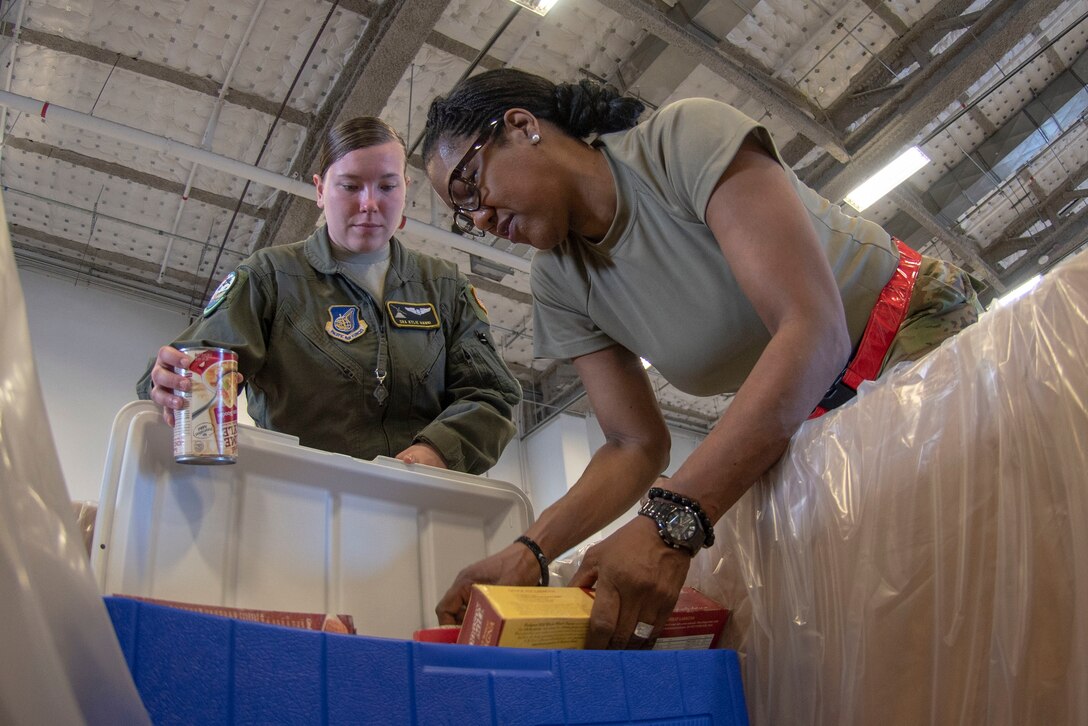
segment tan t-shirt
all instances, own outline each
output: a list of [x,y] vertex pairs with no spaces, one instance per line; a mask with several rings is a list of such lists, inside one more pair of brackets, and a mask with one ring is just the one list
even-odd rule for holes
[[[603,150],[616,183],[617,213],[598,249],[610,258],[609,264],[593,265],[575,244],[536,254],[532,263],[531,285],[534,298],[534,353],[542,358],[574,358],[618,344],[649,360],[670,383],[693,395],[713,395],[737,390],[768,343],[769,334],[737,282],[704,218],[712,191],[746,137],[752,133],[777,157],[778,153],[765,129],[733,107],[707,99],[687,99],[663,107],[633,129],[602,136],[596,143]],[[889,235],[877,224],[848,215],[801,183],[783,162],[812,221],[837,281],[853,343],[860,339],[875,300],[899,261]]]
[[332,255],[338,262],[340,271],[357,284],[364,288],[380,306],[384,301],[384,291],[386,278],[390,265],[390,247],[388,244],[373,252],[355,253],[344,250],[335,245],[331,245]]

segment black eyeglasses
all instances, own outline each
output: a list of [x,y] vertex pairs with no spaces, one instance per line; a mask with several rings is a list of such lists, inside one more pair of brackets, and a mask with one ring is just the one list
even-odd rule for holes
[[470,214],[480,209],[481,203],[478,181],[464,176],[464,169],[485,144],[489,142],[502,122],[502,117],[498,117],[489,122],[483,131],[471,146],[451,173],[448,186],[449,198],[454,210],[454,223],[457,229],[463,233],[477,237],[483,237],[485,232],[475,226]]

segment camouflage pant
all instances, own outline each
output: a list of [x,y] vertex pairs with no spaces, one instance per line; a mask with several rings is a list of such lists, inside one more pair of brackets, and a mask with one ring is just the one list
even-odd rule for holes
[[923,257],[906,316],[884,359],[882,372],[898,362],[917,359],[939,346],[942,341],[977,321],[982,309],[977,297],[977,289],[982,285],[966,272],[943,260]]

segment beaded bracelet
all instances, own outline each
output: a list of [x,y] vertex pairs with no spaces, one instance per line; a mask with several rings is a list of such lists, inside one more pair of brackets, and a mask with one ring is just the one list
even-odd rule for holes
[[651,487],[647,494],[647,499],[663,499],[687,508],[699,518],[705,533],[703,547],[710,547],[714,542],[715,538],[712,523],[698,502],[693,499],[659,487]]
[[540,569],[540,579],[538,584],[541,586],[548,586],[549,580],[549,571],[548,567],[549,561],[537,543],[527,536],[523,535],[517,538],[515,542],[523,544],[530,550],[537,559]]

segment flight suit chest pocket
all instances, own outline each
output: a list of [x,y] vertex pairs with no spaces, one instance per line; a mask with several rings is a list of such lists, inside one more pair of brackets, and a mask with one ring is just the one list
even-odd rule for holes
[[[294,303],[286,301],[281,303],[278,316],[280,331],[285,346],[297,349],[299,358],[298,364],[313,363],[312,357],[334,366],[345,376],[362,381],[365,377],[365,350],[369,349],[368,341],[356,340],[347,343],[334,339],[318,326],[313,313],[301,309]],[[354,346],[350,351],[345,348],[348,346]]]
[[437,376],[439,385],[444,383],[444,379],[446,352],[445,338],[441,330],[430,330],[428,331],[404,331],[402,335],[410,342],[408,354],[410,359],[409,365],[417,382],[422,383],[428,383]]

